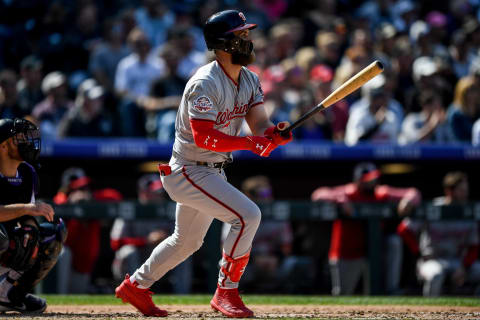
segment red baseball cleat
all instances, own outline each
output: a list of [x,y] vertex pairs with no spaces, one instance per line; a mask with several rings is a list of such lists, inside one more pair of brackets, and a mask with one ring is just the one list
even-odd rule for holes
[[229,317],[240,318],[246,318],[251,317],[254,315],[253,311],[247,308],[244,304],[240,296],[239,297],[238,289],[223,289],[218,287],[213,298],[210,303],[211,307],[219,311],[225,315]]
[[121,299],[124,303],[129,303],[139,310],[142,314],[146,316],[159,317],[166,317],[169,313],[165,310],[160,309],[153,304],[152,296],[153,292],[148,289],[142,289],[138,288],[138,283],[134,282],[133,285],[130,281],[130,276],[127,274],[124,281],[115,289],[115,296]]

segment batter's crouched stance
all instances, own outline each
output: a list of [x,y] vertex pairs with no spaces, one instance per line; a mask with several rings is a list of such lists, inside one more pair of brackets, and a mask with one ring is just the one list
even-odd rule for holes
[[[17,311],[23,313],[41,313],[46,309],[47,305],[45,300],[29,293],[37,283],[44,278],[55,264],[67,235],[67,232],[62,220],[55,220],[53,208],[49,204],[35,202],[38,183],[36,171],[29,163],[34,163],[38,158],[41,143],[38,128],[32,123],[23,119],[0,119],[0,274],[0,312],[11,311]],[[39,224],[34,216],[42,216],[48,221]]]
[[[167,312],[158,308],[153,304],[148,287],[201,247],[205,235],[214,218],[232,225],[225,242],[216,292],[210,303],[213,308],[230,317],[251,317],[254,313],[244,305],[238,293],[238,284],[248,262],[252,241],[261,219],[259,207],[226,181],[223,167],[232,160],[231,152],[237,150],[248,150],[267,158],[275,148],[292,140],[292,136],[282,137],[278,128],[271,123],[263,107],[263,93],[257,76],[245,67],[254,60],[253,44],[249,37],[249,30],[255,28],[256,24],[247,24],[244,14],[233,9],[213,14],[204,25],[204,35],[208,48],[215,51],[216,60],[200,68],[186,85],[176,120],[176,134],[170,166],[160,166],[164,188],[173,200],[177,201],[175,231],[172,235],[156,247],[149,258],[132,276],[128,276],[116,290],[116,296],[133,305],[145,315],[156,316],[166,316]],[[239,136],[244,118],[254,135],[245,137]]]

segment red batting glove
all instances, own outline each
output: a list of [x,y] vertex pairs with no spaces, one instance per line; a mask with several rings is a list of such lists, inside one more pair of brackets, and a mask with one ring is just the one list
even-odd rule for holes
[[275,126],[270,127],[264,131],[264,136],[272,140],[275,144],[280,145],[284,145],[292,141],[293,139],[293,135],[291,131],[289,132],[287,137],[282,136],[281,134],[281,130],[287,127],[289,123],[285,121],[279,123]]
[[249,142],[249,149],[253,152],[263,157],[268,157],[273,150],[278,146],[271,140],[265,137],[255,136],[247,136],[246,138]]

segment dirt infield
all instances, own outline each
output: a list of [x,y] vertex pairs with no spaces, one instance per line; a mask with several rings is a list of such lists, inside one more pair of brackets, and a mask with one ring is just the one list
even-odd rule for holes
[[[331,319],[446,319],[454,320],[459,319],[480,319],[480,307],[420,306],[383,306],[342,306],[282,305],[277,306],[267,305],[251,305],[257,318],[266,318]],[[86,305],[82,306],[49,306],[44,314],[37,316],[29,316],[28,319],[132,319],[143,317],[133,308],[127,305],[116,306],[98,305]],[[222,318],[219,313],[214,312],[209,306],[201,305],[171,305],[165,307],[169,312],[169,319],[179,318],[184,319],[207,319]],[[0,316],[2,318],[27,318],[13,313]]]

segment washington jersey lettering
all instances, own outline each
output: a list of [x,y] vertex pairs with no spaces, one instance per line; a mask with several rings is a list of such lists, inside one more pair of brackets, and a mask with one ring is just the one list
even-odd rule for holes
[[220,162],[232,158],[231,152],[217,152],[197,147],[194,141],[190,125],[190,119],[206,120],[214,122],[214,128],[228,135],[236,136],[240,133],[243,121],[245,116],[251,108],[263,103],[263,95],[257,75],[246,68],[242,66],[238,84],[229,77],[217,61],[213,61],[199,69],[188,82],[177,114],[175,127],[176,133],[173,149],[176,153],[188,160],[211,162]]

